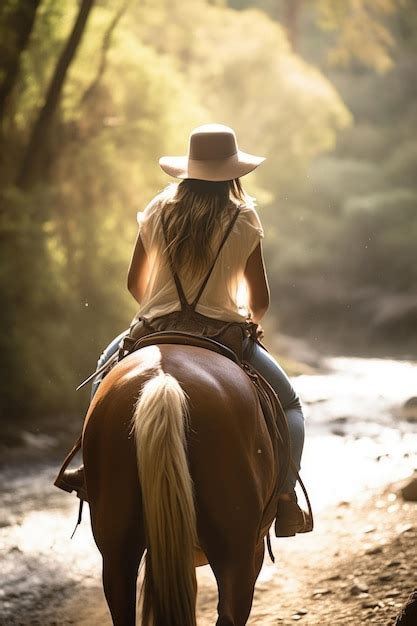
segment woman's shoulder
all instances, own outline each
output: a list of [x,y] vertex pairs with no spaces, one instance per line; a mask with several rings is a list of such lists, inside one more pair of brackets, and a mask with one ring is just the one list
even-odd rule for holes
[[263,229],[262,224],[254,203],[248,202],[239,206],[239,219],[238,221],[240,224],[248,226],[257,230],[262,237],[263,235]]
[[151,200],[146,206],[144,210],[137,213],[137,220],[140,225],[143,225],[153,220],[160,212],[162,207],[167,200],[166,190],[163,190],[154,197]]

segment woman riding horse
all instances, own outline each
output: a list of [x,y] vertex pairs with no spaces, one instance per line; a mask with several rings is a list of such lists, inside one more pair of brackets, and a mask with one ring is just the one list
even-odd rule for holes
[[[277,501],[275,494],[278,466],[273,444],[249,378],[239,366],[223,356],[196,346],[159,345],[144,347],[125,358],[102,379],[96,378],[84,429],[83,446],[85,469],[66,470],[56,485],[83,496],[86,484],[94,536],[103,556],[103,577],[106,595],[115,624],[133,624],[137,568],[143,553],[147,549],[143,625],[153,614],[154,624],[187,626],[195,623],[195,549],[199,545],[198,560],[210,563],[219,584],[219,624],[246,624],[252,600],[253,588],[263,560],[263,538],[275,516],[276,536],[290,536],[311,530],[311,518],[299,508],[295,494],[296,475],[291,469]],[[140,304],[139,319],[154,324],[187,316],[209,323],[244,327],[248,317],[258,324],[269,306],[269,292],[261,246],[263,230],[251,198],[243,190],[239,178],[256,168],[264,159],[239,151],[233,129],[219,125],[205,125],[192,131],[187,157],[162,157],[159,164],[164,171],[182,181],[165,189],[138,215],[139,229],[128,274],[128,288]],[[294,465],[299,469],[304,438],[304,420],[300,401],[283,369],[252,336],[243,340],[243,359],[268,381],[278,395],[287,417]],[[124,333],[111,342],[100,359],[99,366],[117,352]],[[239,303],[242,282],[247,284],[247,306]]]

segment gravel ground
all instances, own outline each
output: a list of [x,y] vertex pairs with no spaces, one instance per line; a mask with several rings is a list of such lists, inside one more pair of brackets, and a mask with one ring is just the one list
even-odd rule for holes
[[[267,555],[257,585],[249,625],[289,625],[295,623],[320,626],[375,624],[391,625],[408,596],[417,586],[417,503],[405,503],[399,494],[399,483],[385,484],[408,474],[417,464],[415,438],[417,418],[402,414],[404,403],[415,391],[416,364],[383,360],[333,359],[329,371],[297,378],[297,386],[308,411],[308,434],[302,470],[317,510],[315,532],[294,538],[272,540],[277,563],[272,564]],[[36,423],[21,424],[20,431],[0,424],[0,625],[110,626],[111,622],[101,587],[101,558],[92,538],[87,505],[81,526],[70,541],[78,511],[78,499],[53,488],[52,483],[63,456],[78,434],[82,417],[54,416]],[[199,626],[213,626],[216,620],[217,589],[209,566],[198,569],[197,621]]]
[[[417,557],[417,504],[404,502],[398,494],[398,485],[393,485],[325,510],[318,515],[314,532],[307,535],[272,541],[277,561],[273,565],[267,556],[258,582],[249,624],[271,625],[300,623],[320,626],[372,624],[392,624],[406,598],[416,585]],[[73,540],[69,540],[76,518],[77,500],[51,487],[55,467],[34,465],[2,471],[0,530],[0,546],[4,556],[0,584],[0,623],[6,625],[60,625],[107,626],[110,622],[100,582],[100,558],[91,536],[87,509],[81,526]],[[217,595],[214,580],[208,567],[199,568],[198,626],[211,626],[215,623]]]

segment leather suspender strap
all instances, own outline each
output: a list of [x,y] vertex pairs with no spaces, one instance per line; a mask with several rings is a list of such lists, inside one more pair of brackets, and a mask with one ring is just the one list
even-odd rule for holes
[[170,268],[174,279],[182,309],[190,308],[194,310],[205,288],[214,268],[221,251],[236,221],[241,208],[236,206],[236,210],[225,232],[213,262],[202,283],[195,298],[191,304],[187,301],[181,282],[177,273],[174,268],[173,261],[167,239],[167,232],[165,220],[163,214],[161,214],[161,220],[163,231]]
[[231,232],[236,221],[240,211],[240,207],[238,206],[235,211],[229,224],[225,232],[222,240],[218,249],[217,253],[209,270],[205,277],[195,298],[190,306],[194,310],[205,288],[212,273],[218,258],[223,247],[228,237]]
[[167,232],[166,225],[163,213],[161,213],[161,220],[167,254],[171,272],[174,279],[182,310],[183,310],[189,306],[178,275],[175,270],[171,253],[168,243],[167,238]]

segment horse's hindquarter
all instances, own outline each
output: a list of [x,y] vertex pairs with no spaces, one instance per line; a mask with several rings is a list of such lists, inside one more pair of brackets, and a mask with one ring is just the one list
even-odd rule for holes
[[[199,534],[203,548],[207,534],[221,533],[240,541],[238,528],[257,535],[268,527],[273,517],[273,510],[267,506],[273,494],[276,478],[276,467],[271,440],[252,384],[241,368],[221,355],[194,346],[162,345],[144,348],[126,358],[109,373],[101,384],[87,415],[83,444],[87,486],[92,514],[96,511],[102,521],[105,516],[99,512],[110,507],[130,507],[131,523],[136,524],[141,511],[141,498],[137,472],[134,440],[129,435],[134,408],[142,386],[148,380],[162,371],[175,377],[187,395],[190,415],[190,427],[187,438],[190,471],[194,484]],[[124,514],[113,518],[110,524],[116,524],[116,518],[124,519]]]

